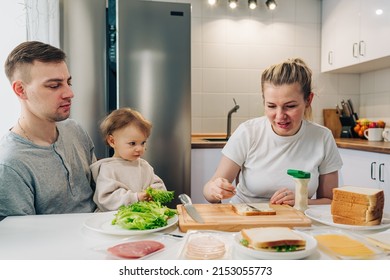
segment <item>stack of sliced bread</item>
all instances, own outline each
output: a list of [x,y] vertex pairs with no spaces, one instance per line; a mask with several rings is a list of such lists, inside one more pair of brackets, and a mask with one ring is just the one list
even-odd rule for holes
[[370,188],[348,186],[342,187],[333,189],[333,200],[331,204],[331,212],[334,223],[342,224],[366,226],[379,225],[381,222],[383,214],[384,202],[384,194],[383,190]]

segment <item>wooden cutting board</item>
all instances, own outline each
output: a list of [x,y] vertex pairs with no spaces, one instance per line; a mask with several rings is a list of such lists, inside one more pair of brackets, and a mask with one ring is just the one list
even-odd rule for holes
[[340,117],[336,110],[337,109],[323,109],[324,126],[330,129],[331,130],[334,137],[335,138],[340,138],[342,127],[340,120]]
[[237,232],[244,228],[265,227],[273,226],[300,227],[306,227],[311,226],[311,220],[308,218],[301,212],[288,205],[271,205],[269,206],[276,210],[276,215],[243,216],[235,213],[231,204],[194,204],[194,206],[205,222],[204,224],[195,222],[189,215],[182,204],[178,204],[177,207],[179,219],[179,227],[182,232],[186,232],[189,230],[215,230],[233,232]]

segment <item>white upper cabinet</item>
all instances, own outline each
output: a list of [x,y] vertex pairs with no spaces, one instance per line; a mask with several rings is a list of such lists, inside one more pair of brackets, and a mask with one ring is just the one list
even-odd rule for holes
[[390,1],[386,0],[322,0],[322,35],[321,68],[322,72],[330,71],[348,73],[360,73],[390,66],[390,38],[388,34],[390,33]]

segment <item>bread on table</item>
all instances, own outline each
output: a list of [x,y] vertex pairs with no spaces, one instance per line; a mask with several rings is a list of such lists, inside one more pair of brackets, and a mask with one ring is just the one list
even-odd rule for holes
[[379,225],[381,222],[383,214],[384,202],[384,194],[383,190],[371,188],[346,186],[333,189],[333,199],[331,205],[331,210],[332,218],[334,223],[342,224],[366,226]]
[[232,204],[233,210],[236,214],[244,216],[268,215],[276,215],[276,210],[270,207],[268,203],[248,203],[252,206],[253,206],[259,210],[256,210],[252,208],[244,203],[240,203],[238,204]]
[[306,246],[306,240],[301,236],[293,231],[289,228],[285,227],[262,227],[260,228],[242,229],[241,232],[242,239],[241,243],[244,244],[246,243],[247,247],[257,250],[277,251],[284,252],[304,250]]

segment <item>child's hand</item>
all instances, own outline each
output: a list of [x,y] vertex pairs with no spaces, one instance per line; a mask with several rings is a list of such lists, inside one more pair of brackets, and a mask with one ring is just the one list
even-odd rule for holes
[[138,201],[150,201],[151,199],[151,197],[145,192],[141,192],[137,193],[138,197]]

